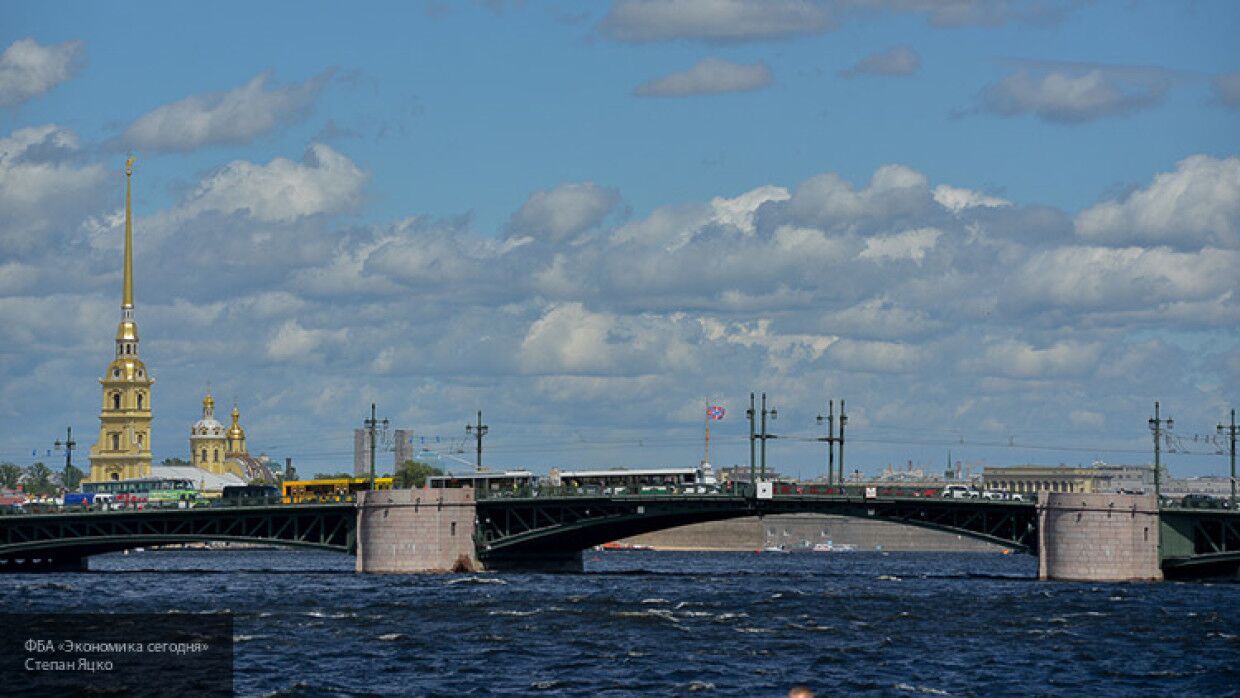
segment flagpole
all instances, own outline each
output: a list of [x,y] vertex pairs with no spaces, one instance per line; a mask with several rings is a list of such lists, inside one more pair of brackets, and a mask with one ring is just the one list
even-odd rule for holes
[[709,463],[709,450],[710,430],[709,426],[710,422],[710,403],[708,398],[705,402],[704,418],[705,444],[703,463]]

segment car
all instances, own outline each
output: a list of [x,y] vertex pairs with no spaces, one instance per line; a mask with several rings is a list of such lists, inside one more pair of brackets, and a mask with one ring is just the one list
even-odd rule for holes
[[1193,493],[1184,496],[1181,502],[1182,506],[1188,508],[1225,508],[1223,499],[1213,496],[1204,494]]
[[985,500],[1001,501],[1008,498],[1005,492],[994,490],[985,490],[981,492],[981,498]]
[[975,498],[978,495],[968,487],[961,485],[946,485],[940,495],[942,498],[957,499]]

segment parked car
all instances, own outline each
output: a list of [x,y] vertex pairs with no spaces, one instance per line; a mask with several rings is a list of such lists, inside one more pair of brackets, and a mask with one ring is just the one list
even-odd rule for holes
[[977,492],[964,485],[954,485],[946,485],[941,494],[942,498],[957,499],[977,498]]
[[981,498],[985,500],[1000,501],[1008,498],[1006,492],[995,490],[985,490],[981,492]]
[[1185,495],[1181,501],[1182,506],[1188,508],[1226,508],[1225,501],[1221,498],[1204,494],[1194,494]]

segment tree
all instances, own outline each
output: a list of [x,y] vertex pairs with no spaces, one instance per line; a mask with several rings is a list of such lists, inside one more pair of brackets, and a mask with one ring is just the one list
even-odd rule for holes
[[355,476],[351,473],[321,473],[315,475],[314,479],[318,480],[331,479],[350,479]]
[[38,496],[54,494],[56,488],[52,483],[52,472],[43,462],[36,462],[26,469],[24,481],[25,491],[29,494]]
[[81,482],[85,477],[85,473],[80,469],[70,464],[66,469],[63,478],[63,486],[68,490],[77,490]]
[[161,463],[162,465],[173,466],[185,466],[192,464],[178,457],[166,457]]
[[411,488],[420,488],[425,485],[426,479],[430,476],[443,474],[442,470],[419,461],[407,460],[397,469],[394,477],[393,486],[400,489]]
[[10,462],[0,463],[0,486],[7,490],[16,490],[17,487],[23,474],[23,469],[19,466]]

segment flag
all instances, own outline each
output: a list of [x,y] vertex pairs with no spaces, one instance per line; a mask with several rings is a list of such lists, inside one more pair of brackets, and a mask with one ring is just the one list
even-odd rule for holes
[[723,419],[726,413],[725,407],[717,406],[710,406],[707,411],[707,415],[712,419],[717,421]]

